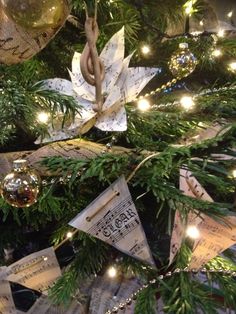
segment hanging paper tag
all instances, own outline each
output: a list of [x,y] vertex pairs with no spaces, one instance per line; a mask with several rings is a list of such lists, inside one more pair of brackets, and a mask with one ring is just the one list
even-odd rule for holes
[[137,211],[133,202],[126,182],[124,177],[121,177],[115,182],[99,196],[86,208],[73,219],[69,224],[75,228],[79,229],[113,246],[119,250],[131,256],[149,264],[155,266],[139,217]]
[[48,289],[52,287],[55,282],[61,275],[61,271],[56,257],[53,248],[50,248],[37,252],[25,257],[24,258],[9,266],[7,270],[7,280],[18,283],[24,286],[41,292],[46,293]]
[[16,309],[13,301],[12,294],[9,282],[4,280],[3,278],[5,277],[7,267],[1,267],[0,270],[0,314],[16,314]]

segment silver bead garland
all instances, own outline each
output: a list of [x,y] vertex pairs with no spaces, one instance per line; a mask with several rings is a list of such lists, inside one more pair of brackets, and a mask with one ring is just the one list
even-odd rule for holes
[[170,271],[163,275],[159,275],[156,279],[152,279],[148,281],[148,282],[144,284],[135,292],[130,295],[130,297],[125,300],[112,308],[112,309],[106,311],[105,314],[114,314],[119,312],[119,310],[123,310],[133,302],[137,297],[140,292],[152,285],[157,283],[159,281],[157,280],[162,280],[166,278],[170,278],[172,276],[176,274],[183,273],[189,273],[196,274],[200,273],[204,274],[211,273],[217,273],[233,277],[236,277],[236,272],[235,270],[225,269],[217,269],[210,268],[209,270],[205,268],[202,268],[198,270],[196,269],[190,269],[187,267],[183,268],[185,269],[176,268],[174,271]]

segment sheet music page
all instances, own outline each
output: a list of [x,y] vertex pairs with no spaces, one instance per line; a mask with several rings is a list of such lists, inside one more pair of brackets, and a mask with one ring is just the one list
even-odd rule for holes
[[119,250],[142,261],[146,262],[155,267],[155,264],[152,257],[137,211],[133,202],[126,182],[123,176],[116,181],[98,197],[86,208],[73,219],[69,224],[75,228],[79,229],[113,246]]
[[0,314],[16,314],[16,310],[14,302],[12,296],[12,292],[11,290],[9,281],[5,281],[4,278],[6,275],[6,271],[7,267],[0,267]]
[[47,249],[33,253],[27,256],[13,264],[8,267],[7,272],[7,280],[18,283],[26,287],[39,291],[43,293],[47,293],[47,290],[52,287],[55,282],[61,275],[61,271],[53,248],[49,248]]

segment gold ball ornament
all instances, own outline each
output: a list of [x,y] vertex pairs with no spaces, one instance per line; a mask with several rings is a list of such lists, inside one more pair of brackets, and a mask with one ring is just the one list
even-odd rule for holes
[[168,64],[171,72],[175,77],[182,78],[187,76],[191,74],[195,69],[198,63],[197,59],[194,55],[189,49],[187,43],[183,43],[179,44],[179,49],[172,56]]
[[55,28],[59,26],[62,19],[64,15],[65,6],[66,4],[64,0],[1,0],[2,2],[3,8],[8,16],[13,20],[19,25],[26,29],[39,29],[43,30],[47,29],[51,27]]
[[0,0],[0,41],[2,49],[0,55],[0,63],[6,64],[8,65],[20,63],[31,58],[45,47],[48,43],[56,34],[64,24],[70,12],[71,7],[68,0]]
[[6,176],[3,180],[1,186],[1,194],[4,200],[11,205],[15,207],[28,207],[32,205],[37,202],[37,198],[40,190],[41,180],[38,174],[34,171],[29,168],[26,160],[17,160],[13,162],[13,171]]

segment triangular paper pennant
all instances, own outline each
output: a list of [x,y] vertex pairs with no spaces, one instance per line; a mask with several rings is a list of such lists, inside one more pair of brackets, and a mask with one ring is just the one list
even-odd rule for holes
[[61,275],[61,271],[53,248],[49,248],[44,250],[30,254],[22,259],[11,265],[7,269],[7,280],[20,284],[28,288],[39,291],[46,294],[48,289],[50,289],[55,282]]
[[136,209],[131,197],[125,178],[123,176],[116,181],[100,195],[87,207],[72,220],[69,224],[74,227],[87,233],[113,246],[119,250],[131,256],[149,264],[155,267],[155,264],[148,245],[145,234],[143,229]]
[[0,313],[3,314],[17,314],[14,302],[12,296],[12,294],[9,281],[5,281],[4,279],[6,276],[6,271],[7,267],[1,267],[0,270]]
[[[200,237],[194,242],[193,251],[189,268],[198,269],[219,254],[231,246],[236,243],[236,216],[234,215],[224,217],[224,225],[218,222],[206,215],[195,211],[188,214],[187,225],[193,225],[197,227],[200,233]],[[203,187],[188,169],[180,169],[180,189],[185,195],[204,200],[209,202],[213,202],[213,200]],[[185,234],[186,225],[181,219],[179,211],[176,211],[174,226],[171,240],[170,257],[170,263],[172,262],[182,243]]]

